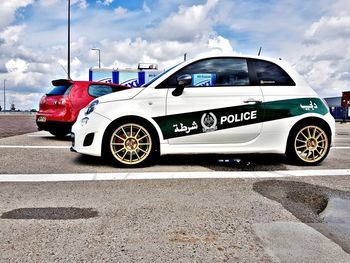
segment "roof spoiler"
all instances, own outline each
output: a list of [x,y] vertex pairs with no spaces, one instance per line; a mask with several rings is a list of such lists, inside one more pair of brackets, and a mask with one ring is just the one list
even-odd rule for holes
[[72,83],[72,80],[64,79],[58,79],[56,80],[52,80],[52,85],[54,86],[58,86],[70,84]]

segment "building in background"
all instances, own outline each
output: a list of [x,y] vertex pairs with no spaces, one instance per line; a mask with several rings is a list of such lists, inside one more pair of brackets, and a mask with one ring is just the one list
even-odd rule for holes
[[346,91],[342,92],[342,97],[336,97],[324,98],[327,103],[329,107],[331,113],[336,120],[341,121],[350,121],[350,91]]
[[158,70],[157,64],[140,63],[137,69],[122,69],[100,68],[90,68],[89,73],[89,81],[95,81],[111,83],[120,84],[126,86],[128,86],[132,88],[139,87],[145,83],[152,79],[163,71]]

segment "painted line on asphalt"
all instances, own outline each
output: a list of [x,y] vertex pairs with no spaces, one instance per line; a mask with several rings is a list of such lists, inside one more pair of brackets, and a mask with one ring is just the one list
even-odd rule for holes
[[133,180],[151,180],[174,179],[254,179],[267,178],[300,177],[331,176],[350,176],[350,169],[335,169],[333,170],[295,170],[273,171],[251,171],[253,172],[245,171],[223,172],[148,172],[140,173],[142,172],[130,173],[88,173],[66,174],[0,174],[0,182],[66,182],[89,181],[110,181]]
[[54,138],[54,136],[49,134],[27,134],[28,137],[50,137]]
[[332,149],[350,149],[350,146],[334,146],[332,147],[330,148]]
[[47,146],[31,145],[0,145],[0,148],[19,148],[24,149],[22,148],[35,149],[68,149],[71,147],[69,146]]

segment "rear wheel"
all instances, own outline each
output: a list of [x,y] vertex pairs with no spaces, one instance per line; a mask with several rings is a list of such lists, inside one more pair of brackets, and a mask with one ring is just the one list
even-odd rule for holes
[[292,130],[290,135],[286,153],[289,158],[299,164],[306,165],[316,165],[323,161],[329,153],[330,147],[330,135],[327,131],[322,125],[312,124],[307,125],[299,125]]
[[107,155],[117,166],[128,167],[134,167],[143,166],[150,163],[155,158],[158,147],[158,140],[156,140],[153,129],[145,123],[128,122],[130,123],[119,124],[115,125],[106,136],[104,143],[105,144],[104,148]]

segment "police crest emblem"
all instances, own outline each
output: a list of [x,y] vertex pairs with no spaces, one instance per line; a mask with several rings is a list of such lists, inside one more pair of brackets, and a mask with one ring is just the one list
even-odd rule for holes
[[216,131],[217,129],[217,119],[215,115],[211,112],[207,113],[204,113],[202,116],[201,120],[201,124],[203,128],[203,132],[207,132]]

